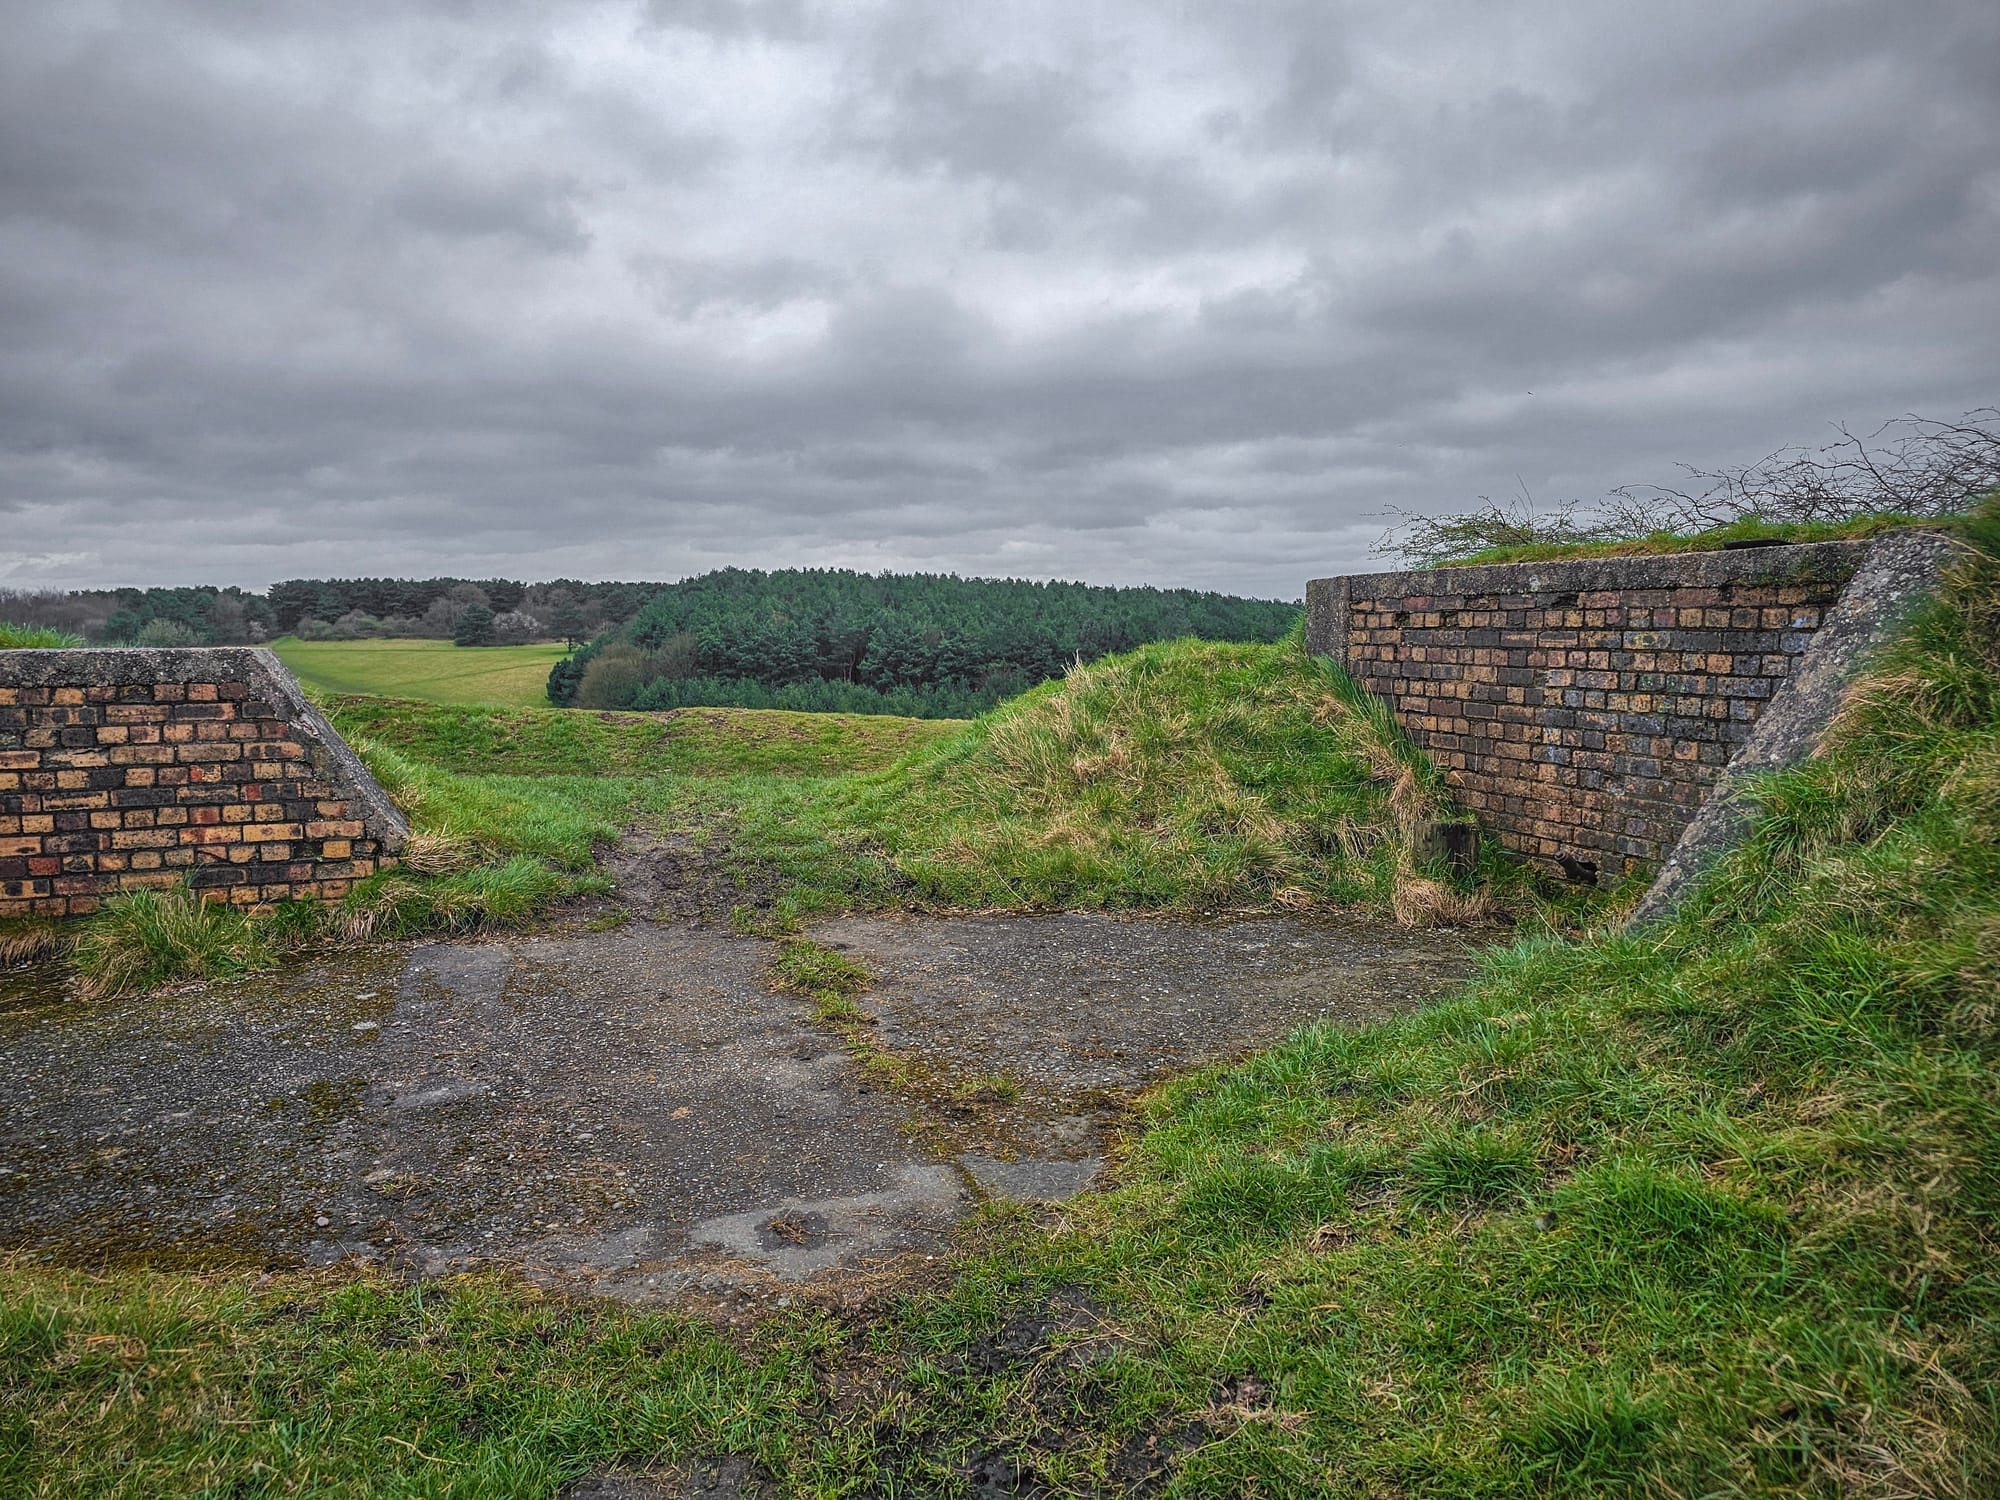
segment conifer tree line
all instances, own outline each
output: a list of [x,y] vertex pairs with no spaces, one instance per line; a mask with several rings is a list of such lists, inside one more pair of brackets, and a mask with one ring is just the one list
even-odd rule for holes
[[559,705],[644,710],[691,706],[767,707],[939,717],[967,716],[1062,672],[1069,663],[1187,635],[1226,641],[1275,641],[1292,628],[1298,605],[1190,590],[976,579],[930,574],[861,574],[844,570],[724,570],[664,587],[622,628],[604,633],[552,671],[548,696]]
[[548,697],[559,706],[646,710],[693,706],[737,706],[964,717],[1061,673],[1070,663],[1186,635],[1226,641],[1273,641],[1292,628],[1298,605],[1189,590],[816,569],[768,571],[730,568],[675,583],[362,578],[287,580],[262,593],[231,588],[195,587],[0,594],[0,619],[69,631],[95,643],[168,646],[256,643],[291,634],[313,640],[426,637],[475,646],[554,640],[579,648],[552,669]]

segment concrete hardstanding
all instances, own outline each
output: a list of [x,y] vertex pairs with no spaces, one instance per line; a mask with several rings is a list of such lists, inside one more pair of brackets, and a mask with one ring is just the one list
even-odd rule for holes
[[304,698],[295,680],[270,651],[252,648],[0,651],[0,917],[85,915],[118,891],[186,883],[219,899],[249,905],[308,895],[336,897],[400,849],[408,831],[404,820],[349,747]]

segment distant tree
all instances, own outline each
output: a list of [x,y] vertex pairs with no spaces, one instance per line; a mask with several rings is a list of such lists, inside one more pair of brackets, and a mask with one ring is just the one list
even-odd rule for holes
[[627,706],[646,683],[646,654],[631,645],[621,643],[610,647],[595,657],[584,672],[575,696],[576,706],[589,709],[613,709]]
[[201,637],[189,626],[177,620],[157,618],[147,622],[134,637],[134,644],[143,647],[186,647],[201,644]]
[[655,647],[648,657],[646,674],[649,680],[681,681],[696,677],[700,673],[699,645],[693,635],[684,632],[666,638]]
[[441,595],[433,600],[424,611],[421,622],[424,635],[435,638],[452,638],[455,634],[459,623],[470,606],[466,603]]
[[494,615],[491,633],[493,642],[500,644],[526,644],[542,639],[544,632],[543,622],[532,613],[516,609]]
[[452,637],[455,645],[463,647],[485,646],[493,643],[494,613],[489,606],[479,603],[472,603],[467,605],[455,629]]
[[207,611],[207,620],[211,639],[219,643],[237,643],[249,639],[248,627],[249,621],[247,609],[243,598],[230,594],[218,594]]
[[294,632],[299,639],[307,641],[324,641],[332,638],[333,626],[326,621],[310,615],[297,620]]
[[573,601],[566,601],[556,608],[550,623],[554,633],[562,638],[566,646],[573,649],[587,636],[589,629],[583,608]]

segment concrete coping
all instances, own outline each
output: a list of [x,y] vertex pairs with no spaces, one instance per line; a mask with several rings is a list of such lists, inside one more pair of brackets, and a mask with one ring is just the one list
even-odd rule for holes
[[1311,649],[1345,663],[1350,603],[1355,598],[1469,598],[1724,587],[1740,584],[1843,581],[1861,569],[1875,541],[1838,541],[1733,550],[1573,559],[1391,571],[1311,580],[1307,586],[1307,639]]

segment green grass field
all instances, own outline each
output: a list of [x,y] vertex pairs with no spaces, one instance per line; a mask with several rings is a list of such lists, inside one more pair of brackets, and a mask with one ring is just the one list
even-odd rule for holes
[[334,722],[346,737],[378,743],[461,775],[580,776],[829,776],[885,769],[906,753],[962,728],[964,721],[729,708],[687,708],[654,713],[603,712],[578,709],[466,707],[376,697],[332,696],[327,703]]
[[373,640],[309,642],[286,636],[272,644],[277,655],[306,686],[320,693],[414,699],[443,704],[547,708],[546,684],[550,668],[567,653],[561,645],[460,648],[445,640]]

